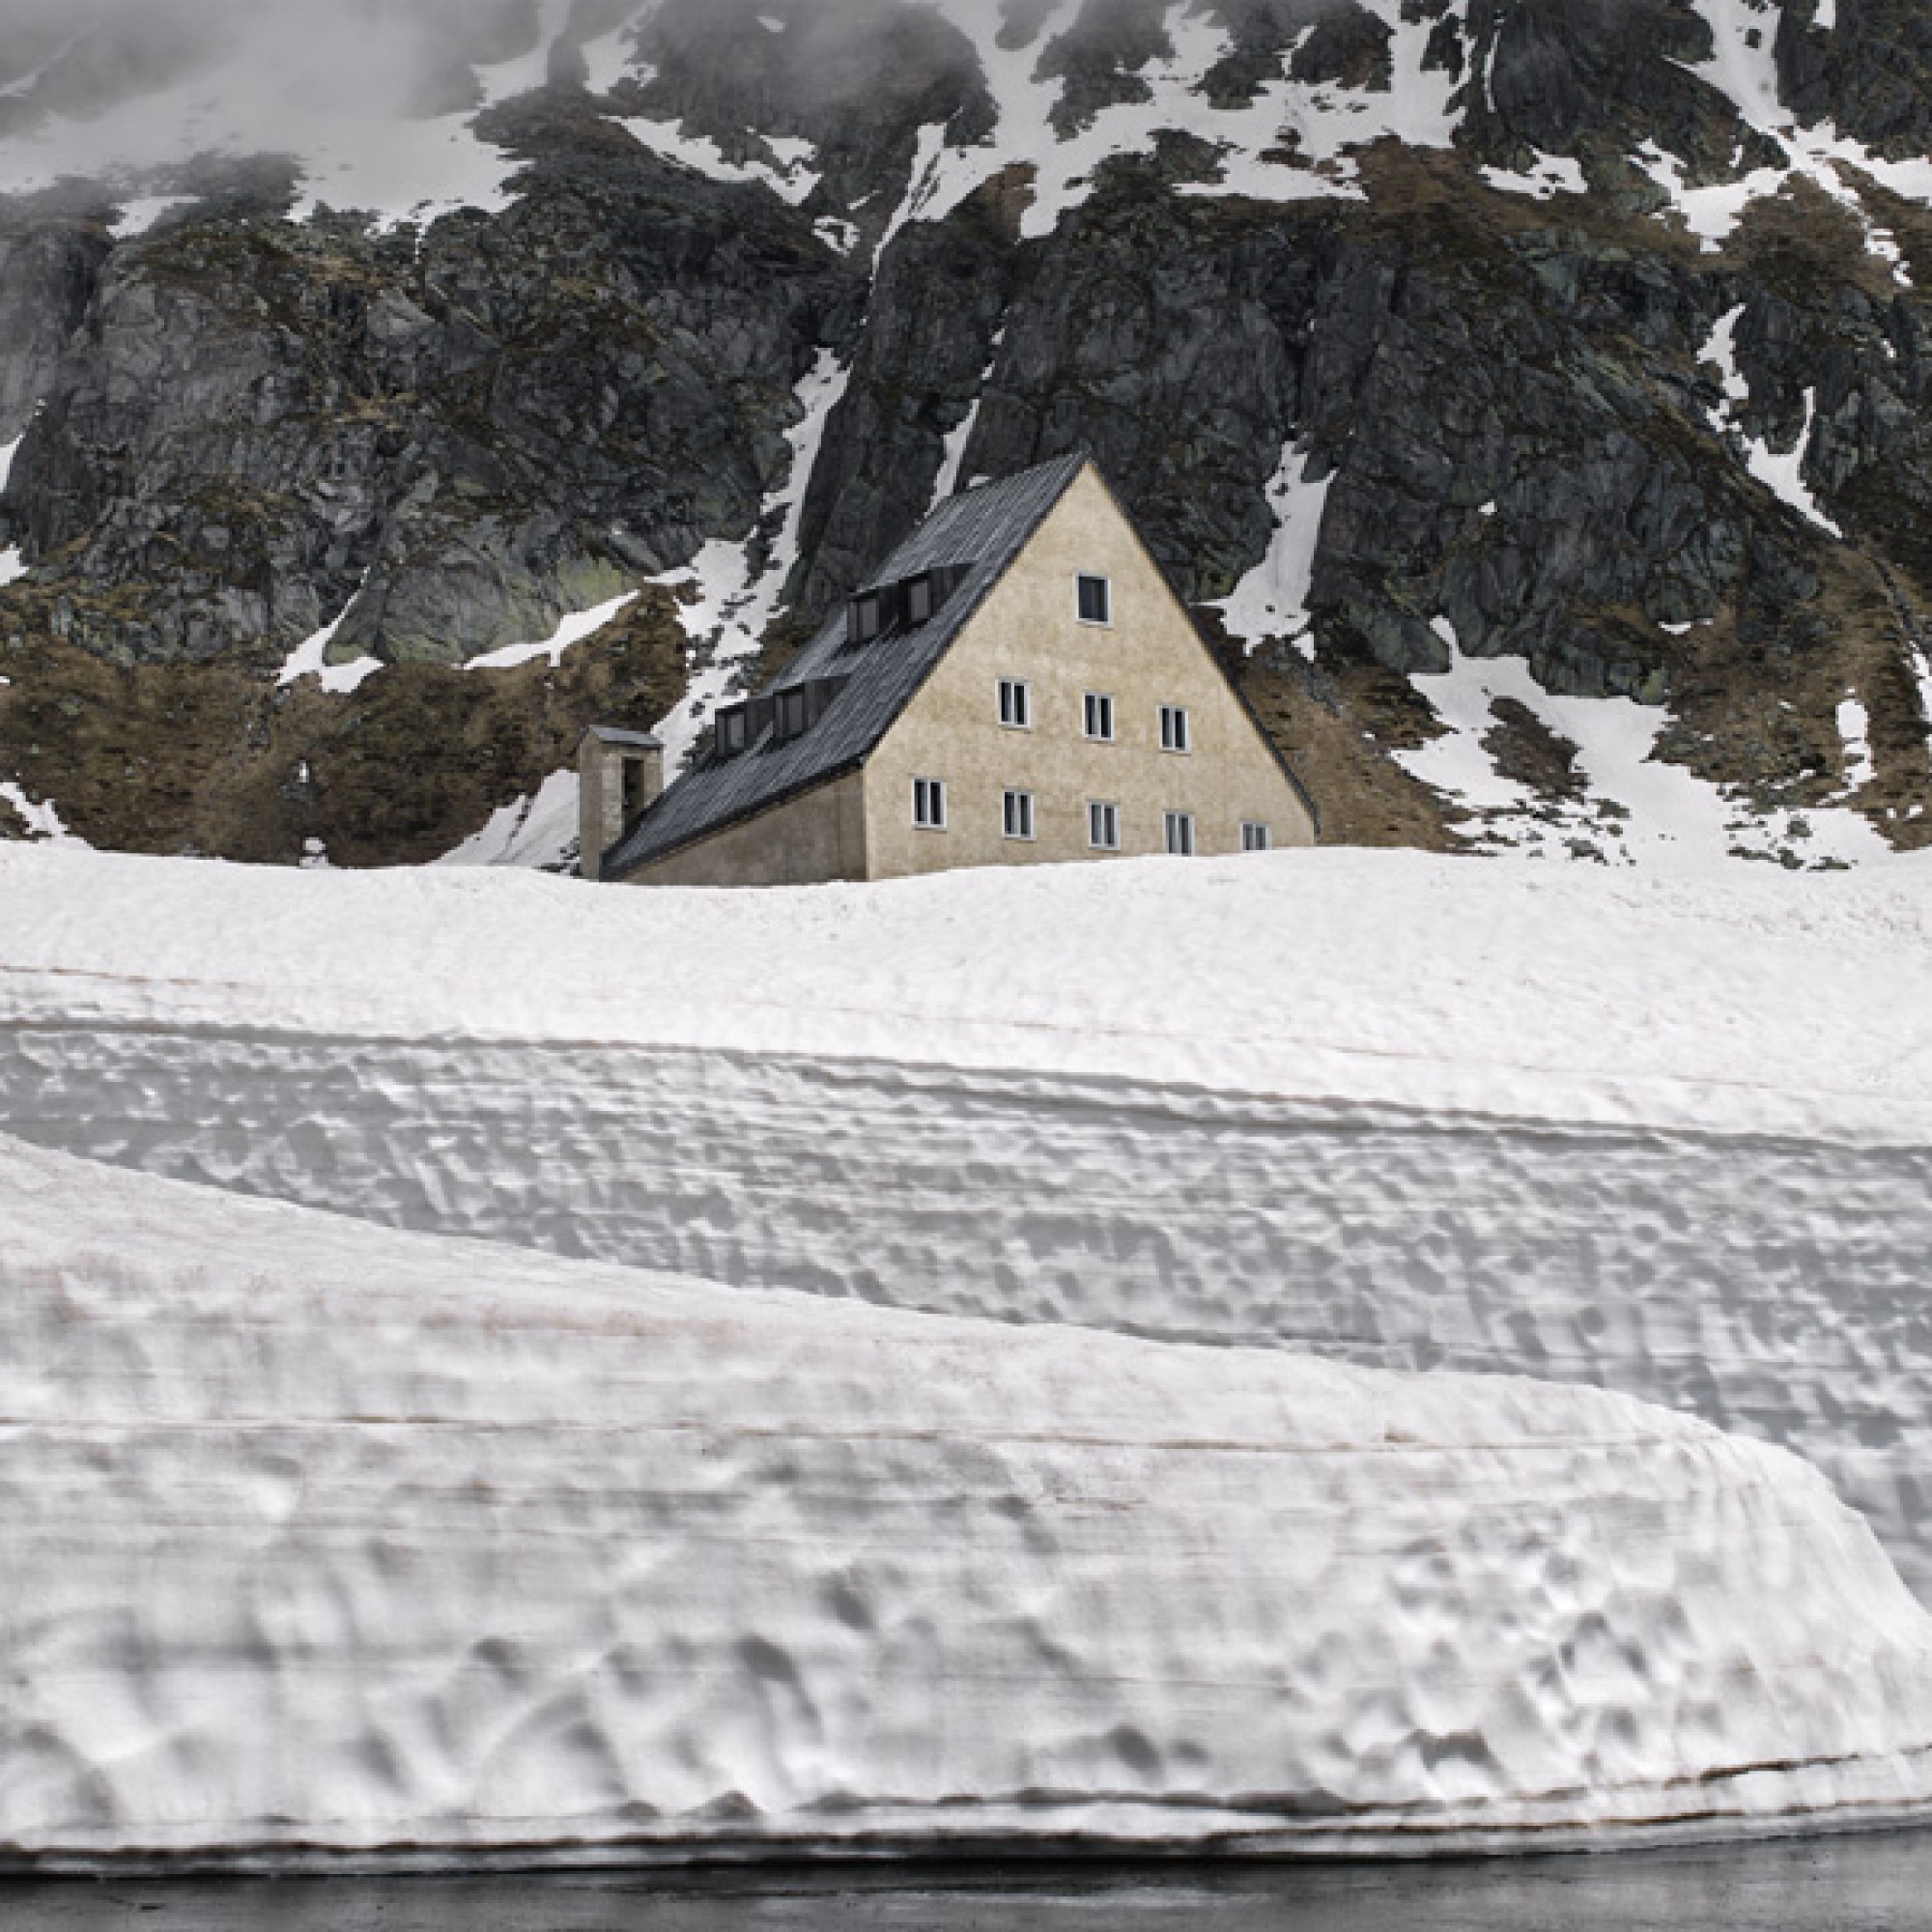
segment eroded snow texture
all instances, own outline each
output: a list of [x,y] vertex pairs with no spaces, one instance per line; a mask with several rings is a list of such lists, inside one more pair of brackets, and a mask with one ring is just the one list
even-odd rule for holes
[[425,1237],[110,1171],[0,1140],[0,1531],[10,1580],[0,1599],[0,1842],[13,1856],[78,1863],[140,1856],[432,1858],[468,1848],[552,1859],[696,1850],[933,1845],[982,1838],[1290,1849],[1557,1842],[1884,1821],[1932,1803],[1932,1631],[1861,1521],[1797,1460],[1615,1397],[1499,1378],[1398,1378],[1267,1350],[1189,1350],[1087,1333],[906,1316]]
[[0,849],[0,1128],[124,1164],[404,1225],[836,1296],[1202,1339],[1302,1343],[1379,1365],[1519,1372],[1616,1387],[1800,1449],[1868,1515],[1913,1585],[1932,1600],[1932,1344],[1923,1318],[1932,1205],[1932,872],[1920,859],[1796,879],[1765,868],[1633,872],[1347,851],[956,875],[895,887],[742,895],[603,890],[504,872],[299,876],[44,848]]

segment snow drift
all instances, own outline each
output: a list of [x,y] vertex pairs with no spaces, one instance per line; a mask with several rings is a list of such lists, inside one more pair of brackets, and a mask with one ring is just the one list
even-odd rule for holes
[[166,1855],[250,1863],[330,1855],[382,1863],[480,1851],[516,1859],[1028,1843],[1297,1850],[1521,1845],[1886,1821],[1932,1802],[1932,1630],[1861,1522],[1795,1459],[1613,1396],[1498,1378],[1402,1378],[1293,1356],[908,1316],[412,1235],[108,1170],[0,1140],[0,1533],[10,1579],[0,1598],[0,1843],[14,1860],[78,1865]]
[[1869,1517],[1911,1585],[1932,1599],[1932,1340],[1923,1318],[1932,1218],[1932,871],[1918,862],[1799,880],[1754,868],[1643,873],[1345,852],[948,877],[900,887],[745,895],[602,891],[515,875],[297,876],[19,847],[0,852],[0,1127],[59,1149],[382,1221],[759,1286],[1181,1339],[1291,1343],[1379,1367],[1497,1371],[1607,1385],[1797,1449]]

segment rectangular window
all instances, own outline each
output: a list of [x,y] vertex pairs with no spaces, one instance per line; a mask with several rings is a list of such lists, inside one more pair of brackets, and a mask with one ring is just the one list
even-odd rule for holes
[[1082,623],[1102,626],[1111,625],[1111,584],[1107,578],[1082,574],[1078,579],[1077,600],[1079,619]]
[[1191,729],[1188,710],[1182,707],[1164,705],[1160,708],[1161,750],[1168,753],[1184,753],[1191,752]]
[[913,821],[916,828],[939,831],[945,830],[947,825],[946,787],[944,781],[928,779],[916,779],[913,782]]
[[928,621],[933,611],[933,586],[929,577],[922,577],[910,581],[905,587],[906,621],[911,626],[920,626]]
[[1089,802],[1089,845],[1096,850],[1115,851],[1120,850],[1119,809],[1114,803]]
[[1268,824],[1257,822],[1243,822],[1241,829],[1243,852],[1264,852],[1271,849],[1271,833]]
[[1113,742],[1115,738],[1115,710],[1113,696],[1090,693],[1085,696],[1083,707],[1085,735],[1088,739],[1100,742]]
[[848,624],[848,641],[855,644],[872,641],[880,635],[882,620],[881,599],[877,593],[871,593],[853,600],[849,608]]
[[999,714],[1002,726],[1023,730],[1032,728],[1030,695],[1029,686],[1022,680],[1003,679],[999,681]]
[[1003,805],[1004,835],[1008,839],[1032,840],[1035,837],[1035,796],[1028,791],[1008,789],[1004,794]]
[[738,756],[748,748],[748,712],[746,706],[738,705],[721,711],[718,720],[717,747],[721,756],[727,758]]
[[1192,813],[1170,811],[1165,814],[1166,851],[1173,856],[1193,856],[1195,852],[1195,822]]

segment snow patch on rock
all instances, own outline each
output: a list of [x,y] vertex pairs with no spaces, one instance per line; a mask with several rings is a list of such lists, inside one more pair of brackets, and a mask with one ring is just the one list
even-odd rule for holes
[[1836,720],[1844,753],[1845,793],[1858,792],[1872,781],[1874,769],[1867,709],[1854,695],[1848,695],[1836,708]]
[[1146,152],[1164,129],[1184,130],[1216,146],[1223,156],[1220,182],[1182,187],[1190,195],[1233,195],[1282,203],[1334,196],[1359,197],[1350,153],[1387,135],[1431,148],[1448,146],[1460,122],[1451,76],[1425,67],[1431,25],[1395,0],[1367,0],[1368,8],[1391,27],[1392,86],[1381,92],[1276,79],[1245,106],[1214,107],[1203,93],[1206,76],[1230,51],[1234,36],[1203,14],[1179,13],[1166,22],[1175,52],[1139,71],[1150,99],[1103,107],[1087,126],[1063,137],[1051,123],[1064,88],[1038,72],[1038,47],[1002,47],[999,12],[975,0],[943,0],[942,11],[975,45],[1000,116],[993,137],[977,147],[954,147],[936,124],[923,129],[912,188],[886,240],[909,220],[941,220],[992,177],[1018,163],[1035,171],[1035,195],[1022,226],[1026,237],[1048,236],[1091,196],[1100,166],[1120,154]]
[[1817,409],[1815,388],[1804,390],[1805,414],[1804,426],[1787,451],[1775,452],[1764,439],[1750,436],[1742,425],[1739,412],[1751,400],[1748,385],[1740,372],[1736,356],[1735,330],[1746,310],[1740,305],[1727,312],[1716,325],[1700,358],[1719,371],[1724,402],[1709,414],[1713,426],[1722,436],[1733,436],[1744,446],[1748,473],[1807,521],[1841,540],[1843,530],[1827,515],[1803,473],[1812,440]]
[[[1475,837],[1489,848],[1542,857],[1576,856],[1622,865],[1792,856],[1801,864],[1881,862],[1891,856],[1886,841],[1861,814],[1836,808],[1765,810],[1655,753],[1668,713],[1628,698],[1564,698],[1548,693],[1520,657],[1478,659],[1463,654],[1446,619],[1435,625],[1450,646],[1451,668],[1446,673],[1412,676],[1446,730],[1421,748],[1396,752],[1396,762],[1476,815]],[[1505,699],[1526,708],[1548,732],[1574,746],[1581,785],[1574,797],[1553,797],[1507,777],[1497,767],[1490,741],[1500,725],[1495,706]]]
[[1708,252],[1718,252],[1750,203],[1781,191],[1791,180],[1804,177],[1854,212],[1865,228],[1867,246],[1909,287],[1896,239],[1873,221],[1853,185],[1861,173],[1906,199],[1932,204],[1932,159],[1887,160],[1827,122],[1802,128],[1781,98],[1776,59],[1776,11],[1754,0],[1692,0],[1714,32],[1712,59],[1691,70],[1730,101],[1747,127],[1771,137],[1784,152],[1784,165],[1757,169],[1732,183],[1689,187],[1681,161],[1649,143],[1636,158],[1670,198],[1673,207]]
[[686,133],[676,123],[612,115],[611,119],[644,147],[718,182],[763,185],[794,206],[804,205],[817,188],[822,175],[810,165],[817,152],[810,142],[770,136],[760,137],[774,157],[773,163],[755,159],[740,163],[727,160],[715,138]]
[[1804,465],[1810,446],[1817,412],[1816,390],[1807,387],[1804,392],[1804,425],[1788,450],[1776,453],[1764,440],[1747,438],[1749,472],[1801,516],[1834,537],[1842,539],[1843,531],[1825,512],[1804,475]]
[[33,801],[16,781],[0,781],[0,802],[10,806],[26,826],[29,838],[38,840],[77,842],[67,826],[56,805],[50,800]]
[[1588,185],[1580,164],[1572,157],[1539,155],[1535,166],[1527,171],[1514,172],[1494,167],[1485,167],[1480,170],[1482,178],[1492,186],[1500,191],[1528,196],[1538,200],[1551,200],[1559,194],[1578,195],[1588,192]]
[[548,639],[510,645],[467,661],[465,670],[492,670],[512,668],[545,660],[554,668],[569,649],[604,629],[637,602],[639,593],[634,591],[618,596],[590,609],[564,617]]
[[1250,653],[1264,640],[1277,638],[1293,643],[1303,656],[1313,661],[1314,646],[1307,602],[1332,474],[1311,481],[1316,456],[1291,442],[1267,490],[1267,500],[1275,522],[1275,533],[1266,555],[1227,599],[1217,605],[1230,634],[1244,643]]
[[367,575],[335,619],[313,634],[292,652],[277,676],[278,686],[287,687],[307,676],[316,676],[324,690],[332,695],[353,695],[368,679],[385,668],[384,661],[368,655],[350,664],[329,664],[327,655],[336,638],[370,580]]
[[574,770],[554,773],[536,792],[497,810],[487,826],[436,863],[447,867],[501,867],[547,869],[561,869],[576,854],[580,838],[580,780]]
[[849,384],[850,372],[831,351],[820,351],[815,366],[797,390],[801,415],[788,437],[792,454],[786,481],[765,505],[758,528],[772,532],[768,550],[759,554],[757,535],[749,541],[712,540],[690,565],[655,581],[681,594],[680,617],[692,653],[692,678],[684,698],[654,729],[666,746],[667,773],[674,776],[696,744],[714,708],[728,696],[757,657],[796,564],[807,494],[831,417]]

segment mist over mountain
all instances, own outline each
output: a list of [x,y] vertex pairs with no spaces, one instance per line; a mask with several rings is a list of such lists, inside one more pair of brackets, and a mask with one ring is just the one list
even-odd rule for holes
[[268,860],[375,864],[469,851],[560,859],[547,820],[574,735],[592,715],[694,741],[721,695],[762,677],[944,493],[1084,445],[1094,449],[1343,838],[1640,856],[1707,845],[1803,866],[1932,841],[1932,23],[1911,0],[374,0],[319,8],[223,0],[0,0],[0,832]]

